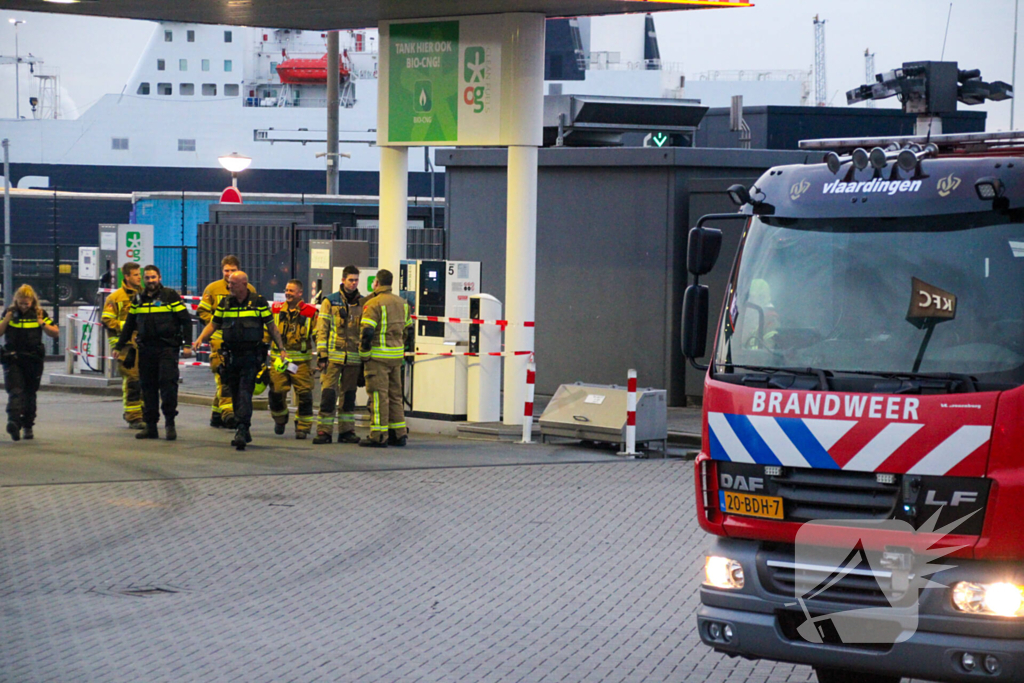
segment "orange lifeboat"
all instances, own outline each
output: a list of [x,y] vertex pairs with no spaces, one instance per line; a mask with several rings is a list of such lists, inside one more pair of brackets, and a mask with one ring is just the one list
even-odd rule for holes
[[[277,73],[282,83],[287,84],[322,83],[327,83],[327,57],[325,53],[320,59],[288,59],[277,66]],[[339,72],[342,82],[348,77],[350,72],[344,58],[339,58]]]

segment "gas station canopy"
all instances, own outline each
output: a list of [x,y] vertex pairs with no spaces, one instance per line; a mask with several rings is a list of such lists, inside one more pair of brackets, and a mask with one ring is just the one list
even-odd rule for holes
[[205,0],[199,1],[161,0],[0,0],[1,9],[151,20],[317,30],[348,29],[374,27],[379,21],[518,12],[541,13],[547,16],[582,16],[674,10],[749,6],[750,2],[725,0]]

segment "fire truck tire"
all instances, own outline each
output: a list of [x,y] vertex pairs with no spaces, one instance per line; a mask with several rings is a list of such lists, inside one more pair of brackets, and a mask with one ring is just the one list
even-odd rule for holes
[[814,670],[818,683],[900,683],[902,677],[896,676],[855,672],[844,670],[831,668],[815,667]]
[[61,306],[68,306],[74,303],[78,300],[78,293],[76,285],[74,281],[69,279],[59,279],[57,286],[58,298]]

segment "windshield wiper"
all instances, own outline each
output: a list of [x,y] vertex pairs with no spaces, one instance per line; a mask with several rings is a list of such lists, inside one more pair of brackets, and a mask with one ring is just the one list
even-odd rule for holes
[[[739,364],[728,362],[723,364],[728,369],[743,369],[763,373],[768,376],[762,379],[748,375],[743,378],[743,384],[763,383],[770,388],[807,390],[812,389],[831,390],[827,371],[818,368],[798,367],[775,367]],[[811,385],[799,378],[815,378],[815,384]]]
[[945,372],[939,373],[904,372],[836,370],[837,373],[870,376],[894,381],[891,386],[876,385],[874,390],[889,393],[923,393],[927,390],[943,389],[951,393],[974,393],[978,391],[976,378],[967,374]]

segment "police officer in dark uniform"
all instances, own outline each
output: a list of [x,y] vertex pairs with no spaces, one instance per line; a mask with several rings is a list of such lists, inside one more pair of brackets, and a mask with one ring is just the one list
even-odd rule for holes
[[44,312],[32,287],[26,284],[17,289],[14,296],[14,304],[6,310],[0,324],[0,335],[4,335],[6,344],[0,354],[4,372],[5,388],[8,395],[7,413],[8,417],[7,430],[13,440],[18,441],[23,435],[26,440],[34,438],[33,429],[36,413],[36,398],[43,372],[45,352],[41,334],[56,338],[60,330]]
[[114,349],[119,354],[131,341],[133,332],[137,332],[136,341],[138,348],[139,377],[143,398],[143,419],[146,426],[135,435],[137,439],[158,439],[157,424],[162,407],[165,423],[165,438],[175,441],[179,371],[178,364],[179,351],[184,343],[183,356],[192,356],[191,335],[191,317],[180,296],[175,290],[163,287],[159,268],[153,264],[144,268],[144,290],[136,295]]
[[225,297],[213,312],[213,318],[195,342],[198,346],[220,329],[222,336],[221,352],[223,359],[221,379],[230,387],[236,423],[236,433],[231,443],[237,450],[243,450],[251,440],[250,429],[252,413],[252,399],[258,374],[265,367],[268,348],[264,340],[264,328],[281,351],[280,358],[287,363],[286,346],[275,324],[272,313],[265,299],[258,294],[249,291],[247,275],[240,270],[229,275],[228,284],[231,296]]

